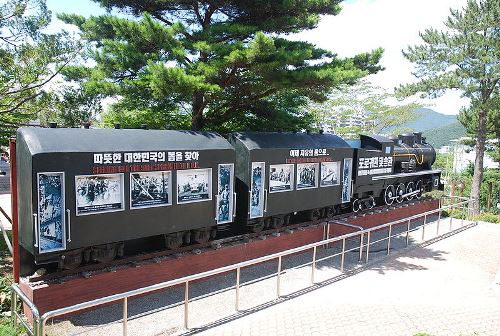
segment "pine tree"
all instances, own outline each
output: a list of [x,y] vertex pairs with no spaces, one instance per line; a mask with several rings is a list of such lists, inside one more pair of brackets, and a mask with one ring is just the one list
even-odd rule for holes
[[39,113],[47,108],[50,98],[50,94],[44,90],[48,83],[54,80],[61,69],[73,59],[77,44],[68,41],[65,33],[47,34],[42,31],[50,24],[51,14],[46,7],[45,0],[9,0],[0,5],[0,144],[5,144],[8,138],[13,135],[18,127],[31,121],[37,119]]
[[108,15],[86,18],[76,15],[60,15],[61,19],[80,28],[83,39],[96,45],[89,55],[97,64],[93,67],[75,67],[66,73],[68,80],[77,80],[88,93],[115,96],[118,100],[103,119],[109,123],[117,119],[132,124],[145,120],[159,128],[168,123],[180,127],[189,127],[194,130],[209,129],[220,131],[243,129],[295,129],[305,126],[308,117],[303,108],[308,98],[318,101],[324,100],[329,90],[341,84],[351,84],[361,77],[380,70],[378,63],[382,54],[382,49],[345,59],[339,58],[332,52],[318,48],[309,43],[287,40],[287,34],[313,28],[318,24],[321,15],[335,15],[340,11],[339,0],[226,1],[214,0],[203,1],[125,0],[95,0],[111,11],[119,11],[121,16]]
[[480,188],[483,172],[483,161],[486,140],[488,136],[488,117],[495,109],[495,101],[498,101],[500,73],[500,2],[496,0],[469,0],[462,10],[450,10],[450,15],[445,22],[447,30],[441,31],[430,28],[420,34],[424,44],[411,47],[403,53],[406,58],[415,64],[416,68],[415,76],[420,80],[416,83],[401,86],[398,91],[405,96],[420,92],[431,97],[436,97],[442,94],[448,89],[458,89],[462,91],[464,96],[470,98],[470,105],[462,110],[460,119],[468,131],[476,136],[476,154],[471,196],[474,200],[473,205],[473,212],[478,215],[479,209]]

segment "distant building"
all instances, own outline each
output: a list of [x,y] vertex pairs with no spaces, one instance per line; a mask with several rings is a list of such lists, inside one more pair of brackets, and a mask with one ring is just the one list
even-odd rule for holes
[[[453,154],[453,173],[459,173],[466,169],[471,163],[474,164],[476,155],[476,151],[473,147],[459,143],[463,138],[451,141],[455,144],[447,146],[444,146],[438,149],[438,153],[445,154]],[[486,152],[483,161],[483,167],[486,168],[492,168],[490,169],[500,168],[499,163],[495,162]]]
[[[326,132],[331,133],[342,136],[345,138],[357,138],[358,136],[357,132],[345,132],[345,130],[350,128],[355,129],[366,129],[372,121],[367,121],[367,117],[369,112],[363,111],[351,111],[353,110],[345,111],[339,109],[338,113],[330,116],[320,127]],[[340,129],[343,132],[339,132]]]

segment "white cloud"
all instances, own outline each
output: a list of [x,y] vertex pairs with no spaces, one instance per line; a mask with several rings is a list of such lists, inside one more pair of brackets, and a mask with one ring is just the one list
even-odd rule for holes
[[[371,82],[392,91],[394,87],[416,80],[411,74],[412,70],[412,64],[404,58],[401,51],[409,46],[421,43],[419,32],[431,27],[443,30],[445,20],[449,15],[449,8],[457,9],[466,6],[466,0],[354,0],[343,3],[343,8],[338,16],[324,16],[317,28],[294,35],[292,38],[311,42],[322,48],[330,50],[336,53],[341,57],[348,57],[380,47],[385,49],[384,55],[381,60],[381,64],[386,70],[370,77]],[[460,98],[459,92],[451,92],[438,99],[422,101],[433,104],[432,108],[441,113],[450,114],[457,114],[461,106],[467,105],[468,100]]]

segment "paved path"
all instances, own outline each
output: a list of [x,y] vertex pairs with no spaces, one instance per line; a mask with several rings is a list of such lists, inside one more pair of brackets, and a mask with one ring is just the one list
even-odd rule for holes
[[248,316],[205,331],[201,335],[374,335],[412,335],[421,332],[437,335],[463,336],[500,335],[500,291],[496,291],[495,276],[500,267],[500,225],[482,223],[478,226],[423,248],[417,248],[401,255],[391,257],[367,270],[349,278]]
[[[11,217],[11,195],[9,194],[0,194],[0,208],[1,206],[10,217]],[[4,218],[2,214],[0,214],[0,219],[4,228],[7,230],[11,230],[11,226],[9,222]]]
[[[183,289],[166,292],[129,301],[129,335],[288,335],[384,335],[414,335],[422,331],[434,336],[500,336],[500,283],[500,276],[495,277],[500,267],[500,225],[481,223],[479,225],[442,240],[422,247],[416,246],[408,250],[396,252],[385,260],[374,262],[367,269],[336,282],[320,286],[312,290],[305,290],[299,295],[291,293],[307,286],[310,278],[310,266],[291,270],[284,264],[285,271],[282,277],[282,290],[286,295],[278,302],[265,303],[275,297],[276,279],[273,275],[276,265],[263,265],[258,269],[247,270],[255,277],[264,275],[264,280],[241,288],[241,306],[244,310],[234,314],[234,276],[217,277],[205,282],[202,288],[192,283],[190,287],[190,331],[181,328],[183,313]],[[122,331],[120,321],[122,304],[83,314],[52,326],[49,335],[121,335]],[[321,280],[340,274],[337,262],[323,265],[318,264],[317,279]],[[384,255],[383,249],[373,247],[373,257]],[[449,221],[442,220],[441,229],[447,228]],[[308,255],[300,258],[304,261],[311,260]],[[242,271],[242,283],[248,275]],[[353,253],[351,260],[356,260],[357,253]],[[416,231],[415,237],[421,236],[421,231]],[[455,220],[454,227],[459,225],[461,221]],[[131,317],[145,314],[139,318]],[[426,233],[434,231],[430,228]]]

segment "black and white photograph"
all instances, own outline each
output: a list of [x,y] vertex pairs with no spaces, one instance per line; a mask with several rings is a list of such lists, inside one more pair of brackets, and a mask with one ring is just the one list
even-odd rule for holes
[[253,162],[252,165],[251,186],[250,209],[250,218],[257,218],[263,216],[264,204],[264,188],[263,184],[265,171],[265,162]]
[[106,212],[119,211],[124,209],[123,190],[123,174],[103,174],[101,175],[81,175],[75,177],[76,188],[76,215],[87,215]]
[[321,181],[320,183],[321,187],[325,187],[339,185],[340,183],[340,161],[336,161],[338,162],[322,162],[321,165]]
[[138,172],[130,174],[130,205],[131,209],[145,208],[171,205],[171,171],[156,171],[154,172]]
[[342,203],[346,203],[350,201],[351,195],[351,185],[352,163],[352,159],[348,158],[346,158],[345,160],[344,158],[344,163],[342,181],[343,185],[342,186]]
[[319,164],[317,163],[305,163],[301,164],[297,164],[297,189],[304,189],[315,188],[317,187]]
[[233,204],[233,178],[234,164],[219,164],[218,169],[218,194],[217,203],[218,201],[217,210],[217,223],[222,224],[232,222]]
[[184,203],[204,201],[211,199],[211,169],[193,169],[191,170],[181,170],[177,171],[177,193],[178,203]]
[[279,165],[270,165],[269,188],[270,193],[276,192],[280,192],[289,191],[293,189],[294,165],[292,164],[283,164]]
[[38,173],[38,219],[39,253],[45,253],[65,249],[65,225],[64,210],[65,206],[64,201],[64,173]]

